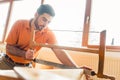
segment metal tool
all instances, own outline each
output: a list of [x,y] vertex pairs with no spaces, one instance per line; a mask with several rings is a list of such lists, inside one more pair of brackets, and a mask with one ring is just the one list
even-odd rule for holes
[[34,59],[33,61],[37,63],[51,66],[57,67],[63,69],[84,69],[84,72],[85,74],[93,76],[97,74],[96,73],[90,69],[88,68],[79,67],[79,68],[65,65],[63,64],[52,62],[39,59]]

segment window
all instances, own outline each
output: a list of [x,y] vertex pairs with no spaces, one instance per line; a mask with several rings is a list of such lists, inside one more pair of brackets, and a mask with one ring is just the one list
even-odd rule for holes
[[54,0],[45,0],[44,3],[46,4],[50,4],[54,7],[56,14],[56,15],[53,19],[52,23],[50,24],[50,28],[54,31],[57,37],[59,44],[65,46],[72,46],[76,47],[81,46],[82,38],[83,25],[84,21],[85,9],[86,0],[56,0],[58,1]]
[[[109,0],[111,1],[105,0],[96,1],[92,0],[58,0],[43,0],[45,4],[47,3],[52,5],[54,7],[56,14],[49,26],[55,33],[57,37],[59,44],[65,46],[70,46],[77,47],[81,46],[81,43],[85,43],[83,46],[87,46],[99,44],[99,32],[103,30],[105,30],[107,31],[107,35],[106,44],[110,46],[109,47],[113,48],[114,45],[114,49],[120,49],[120,39],[119,35],[120,35],[119,31],[119,27],[120,25],[118,21],[119,21],[120,15],[119,17],[120,12],[118,8],[119,8],[119,0]],[[7,34],[11,28],[11,27],[16,20],[21,19],[30,19],[34,17],[34,13],[41,3],[41,1],[37,0],[17,0],[19,1],[14,1],[10,23],[8,26]],[[0,40],[1,41],[3,36],[7,17],[7,15],[9,7],[9,3],[3,3],[5,4],[0,4],[0,10],[2,10],[2,12],[0,14],[0,25],[1,29]],[[90,25],[88,24],[84,25],[84,17],[85,17],[86,22],[88,18],[88,23],[90,23]],[[86,9],[88,11],[85,15],[85,11],[86,1],[88,5]],[[91,15],[89,18],[89,9],[91,8]],[[84,29],[85,33],[84,31],[83,33],[83,27],[86,27]],[[85,37],[81,34],[85,34],[86,37]],[[91,6],[91,1],[92,1],[92,7],[89,6]],[[83,40],[83,42],[82,41],[82,37],[84,37]],[[89,27],[91,28],[89,30],[88,26]],[[88,33],[86,35],[85,31],[86,32]],[[85,30],[86,28],[88,29],[86,30]],[[90,18],[90,22],[89,20]],[[85,26],[87,25],[87,27]]]
[[119,28],[120,26],[119,22],[120,16],[120,11],[119,6],[120,8],[119,1],[120,0],[93,0],[92,3],[91,14],[90,33],[89,40],[89,44],[98,44],[99,42],[99,32],[103,30],[106,30],[107,31],[106,40],[106,45],[113,46],[120,46],[120,32]]

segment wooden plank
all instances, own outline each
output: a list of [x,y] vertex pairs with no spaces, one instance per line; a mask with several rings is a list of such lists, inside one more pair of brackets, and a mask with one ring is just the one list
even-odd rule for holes
[[24,67],[14,67],[15,72],[19,74],[17,75],[19,75],[25,80],[86,80],[85,76],[84,75],[84,79],[81,79],[84,74],[84,70],[82,69],[46,69],[48,70],[44,69],[39,69]]
[[62,49],[68,50],[77,51],[85,52],[94,53],[98,54],[99,50],[97,49],[86,48],[84,47],[78,48],[72,47],[62,46],[51,44],[45,44],[41,43],[37,44],[39,43],[34,43],[33,46],[38,46],[51,48]]
[[18,76],[14,71],[15,70],[0,70],[0,80],[24,80]]

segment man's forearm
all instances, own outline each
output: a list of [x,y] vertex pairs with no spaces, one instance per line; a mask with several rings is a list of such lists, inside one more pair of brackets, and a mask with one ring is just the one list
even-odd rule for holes
[[78,67],[78,66],[72,59],[68,53],[67,53],[63,50],[57,49],[53,49],[54,52],[58,59],[64,64],[69,66]]
[[7,43],[6,47],[6,51],[13,55],[18,56],[25,58],[25,52],[27,51],[22,50],[15,46],[9,45]]

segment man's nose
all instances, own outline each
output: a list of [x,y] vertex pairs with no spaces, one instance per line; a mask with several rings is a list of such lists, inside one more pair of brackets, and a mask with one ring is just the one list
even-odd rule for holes
[[45,23],[44,21],[44,26],[48,25],[48,21],[46,21]]

